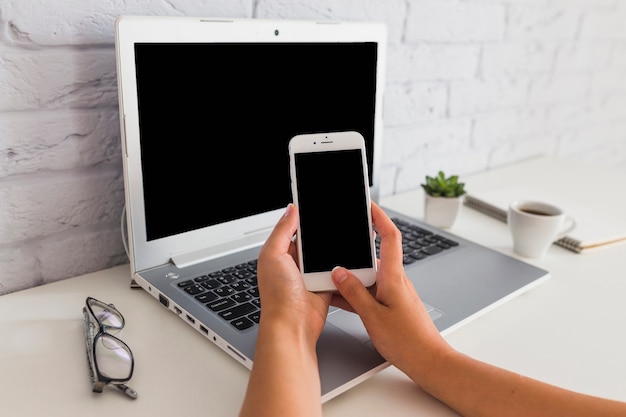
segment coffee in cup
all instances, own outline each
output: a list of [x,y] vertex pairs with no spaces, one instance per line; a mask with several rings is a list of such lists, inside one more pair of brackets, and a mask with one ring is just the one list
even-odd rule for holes
[[515,201],[510,204],[507,217],[513,240],[513,250],[520,255],[534,258],[544,256],[551,244],[575,228],[576,224],[573,218],[567,215],[559,208],[550,204],[534,201]]

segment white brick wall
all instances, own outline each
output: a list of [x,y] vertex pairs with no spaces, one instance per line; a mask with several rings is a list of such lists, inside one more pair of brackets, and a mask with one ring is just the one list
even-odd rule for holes
[[284,18],[385,21],[389,31],[384,160],[381,188],[383,196],[418,187],[424,176],[440,169],[461,175],[480,171],[542,153],[623,166],[626,161],[626,0],[108,0],[49,0],[43,3],[26,0],[0,0],[0,295],[127,262],[118,227],[123,204],[113,36],[113,21],[119,14],[186,15],[223,17]]

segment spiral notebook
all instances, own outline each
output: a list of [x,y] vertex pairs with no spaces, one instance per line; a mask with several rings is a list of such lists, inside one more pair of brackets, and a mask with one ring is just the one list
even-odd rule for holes
[[619,219],[606,215],[600,207],[594,210],[577,202],[570,201],[565,198],[552,195],[545,195],[535,190],[517,188],[513,189],[494,190],[487,193],[472,194],[468,193],[464,200],[464,205],[505,223],[507,222],[507,212],[510,202],[517,200],[525,200],[546,201],[558,206],[566,213],[572,216],[577,223],[576,228],[567,235],[555,241],[554,244],[577,253],[581,253],[621,243],[626,243],[626,223],[623,219]]

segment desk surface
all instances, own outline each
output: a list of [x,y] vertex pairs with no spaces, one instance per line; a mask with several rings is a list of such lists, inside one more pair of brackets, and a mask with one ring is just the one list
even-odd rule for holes
[[[142,290],[129,288],[129,266],[126,265],[6,295],[0,297],[0,408],[10,416],[139,415],[191,415],[236,416],[245,392],[249,371],[158,304],[154,299]],[[544,381],[582,392],[626,401],[626,255],[626,244],[579,255],[553,245],[544,258],[528,261],[551,272],[551,279],[469,323],[445,337],[455,348],[474,357]],[[138,391],[139,397],[135,402],[109,389],[100,395],[92,393],[86,365],[81,307],[88,295],[116,305],[126,318],[126,328],[120,337],[130,345],[136,357],[135,373],[130,385]],[[573,196],[580,192],[590,192],[592,199],[607,196],[609,204],[595,201],[601,208],[621,214],[626,206],[626,196],[618,192],[626,181],[626,170],[610,173],[598,168],[581,169],[579,164],[543,159],[535,159],[466,178],[467,189],[476,191],[499,188],[512,182],[545,190],[558,189]],[[394,367],[390,367],[322,406],[326,416],[367,415],[404,416],[453,416],[457,414],[418,389],[408,378]],[[513,256],[507,226],[464,206],[451,232]],[[422,217],[423,196],[421,189],[385,198],[382,204],[418,218]]]

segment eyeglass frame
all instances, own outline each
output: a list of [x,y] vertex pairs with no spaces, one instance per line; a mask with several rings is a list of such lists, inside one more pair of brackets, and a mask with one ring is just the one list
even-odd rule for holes
[[[106,330],[108,329],[120,331],[125,325],[125,319],[119,310],[112,304],[105,303],[92,297],[87,297],[83,309],[84,326],[87,360],[93,392],[102,393],[104,388],[109,384],[117,388],[132,399],[136,399],[139,394],[125,383],[131,379],[134,371],[134,355],[131,349],[126,343]],[[95,352],[97,340],[105,336],[112,339],[127,351],[130,356],[130,369],[128,378],[112,378],[102,374],[99,370]],[[98,303],[110,310],[121,319],[121,325],[117,326],[107,326],[101,323],[94,313],[91,307],[92,302]],[[99,330],[95,333],[96,328]]]

